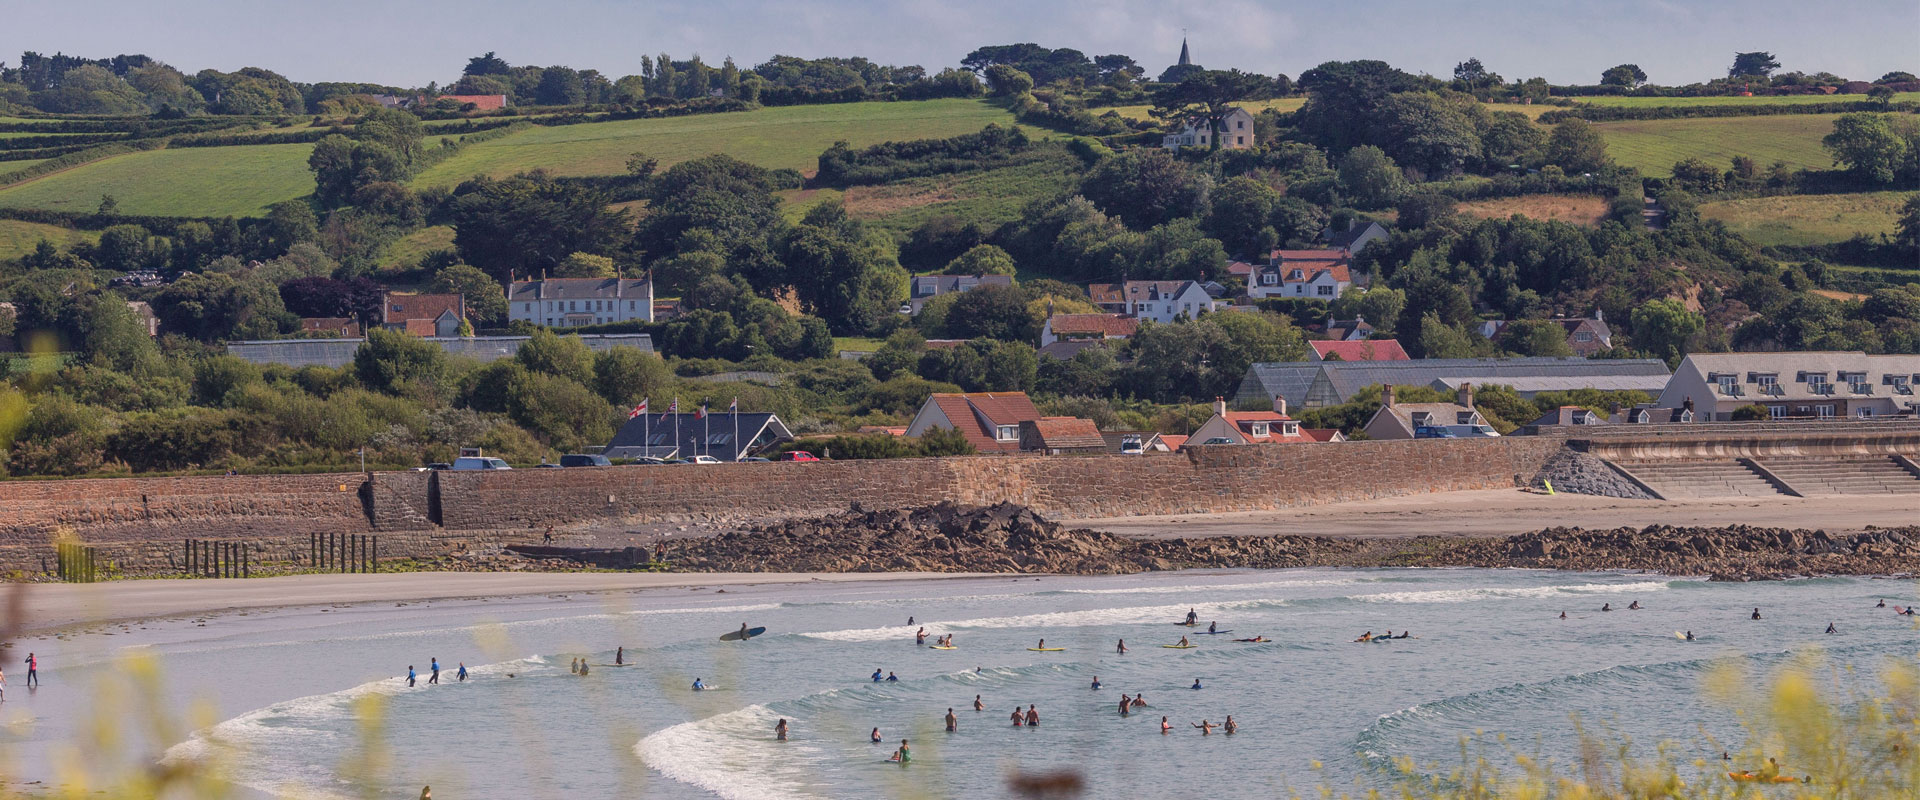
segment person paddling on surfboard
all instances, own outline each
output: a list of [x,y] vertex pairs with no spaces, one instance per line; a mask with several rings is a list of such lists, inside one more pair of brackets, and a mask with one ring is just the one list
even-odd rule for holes
[[1609,612],[1612,610],[1609,603],[1603,603],[1603,607],[1600,610],[1603,612]]
[[692,685],[692,691],[705,691],[707,687],[701,678],[696,678]]
[[1691,631],[1686,631],[1684,637],[1686,641],[1694,641],[1695,638]]
[[1217,621],[1210,621],[1208,633],[1210,634],[1217,633]]
[[1188,640],[1188,637],[1183,635],[1177,646],[1180,647],[1188,647],[1192,646]]

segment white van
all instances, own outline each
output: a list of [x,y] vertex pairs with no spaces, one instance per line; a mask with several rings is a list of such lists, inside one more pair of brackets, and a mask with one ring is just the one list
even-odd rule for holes
[[1469,424],[1467,425],[1448,425],[1443,427],[1456,438],[1492,438],[1501,436],[1492,427],[1484,424],[1478,425]]
[[457,471],[500,470],[511,470],[510,466],[501,459],[489,457],[458,457],[453,463],[451,469]]

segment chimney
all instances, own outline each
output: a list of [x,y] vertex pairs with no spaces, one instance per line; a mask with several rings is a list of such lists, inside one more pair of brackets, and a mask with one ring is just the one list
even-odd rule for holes
[[1283,396],[1275,394],[1273,402],[1273,408],[1276,413],[1281,416],[1287,416],[1287,401]]
[[1393,385],[1390,383],[1385,385],[1383,393],[1382,405],[1385,407],[1392,407],[1395,403],[1395,391]]
[[1227,410],[1227,405],[1222,397],[1216,396],[1213,405],[1213,409],[1216,415],[1224,415]]
[[1470,382],[1461,385],[1457,395],[1458,405],[1470,409],[1474,408],[1474,399],[1473,388]]

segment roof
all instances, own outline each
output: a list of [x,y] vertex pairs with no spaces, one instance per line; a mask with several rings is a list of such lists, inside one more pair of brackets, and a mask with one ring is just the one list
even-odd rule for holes
[[430,320],[438,318],[442,313],[450,311],[458,318],[464,318],[464,304],[462,294],[406,294],[389,292],[383,299],[383,323],[399,325],[409,320],[423,319]]
[[[1282,423],[1294,422],[1292,417],[1269,410],[1246,412],[1225,412],[1221,416],[1251,443],[1261,444],[1278,443],[1301,443],[1315,441],[1296,426],[1294,435],[1290,436],[1284,434]],[[1263,435],[1253,435],[1251,428],[1254,423],[1268,423],[1268,433]]]
[[1275,249],[1270,252],[1269,261],[1290,263],[1297,261],[1348,261],[1349,255],[1344,249],[1307,249],[1299,250]]
[[437,327],[434,319],[406,319],[404,325],[404,331],[411,335],[422,337],[432,337],[437,335]]
[[775,414],[766,412],[734,413],[718,411],[701,418],[694,413],[650,413],[628,419],[615,434],[603,453],[611,458],[654,457],[689,457],[705,453],[723,461],[732,461],[752,452],[756,443],[762,448],[774,442],[792,439],[793,435]]
[[1383,234],[1385,230],[1374,220],[1352,222],[1347,230],[1336,232],[1329,231],[1325,236],[1330,247],[1345,250],[1349,248],[1372,228],[1379,228]]
[[1026,420],[1021,422],[1022,449],[1056,450],[1105,449],[1106,444],[1096,424],[1088,419],[1073,417],[1043,417],[1036,420]]
[[1128,281],[1117,284],[1090,284],[1088,290],[1093,302],[1097,304],[1115,304],[1147,301],[1177,297],[1186,292],[1188,286],[1198,286],[1193,280],[1165,280],[1161,281]]
[[1346,438],[1339,428],[1306,428],[1302,427],[1301,431],[1303,435],[1311,438],[1316,442],[1324,443],[1346,441]]
[[1250,275],[1254,268],[1252,264],[1244,261],[1231,261],[1227,267],[1227,274],[1238,277],[1244,278]]
[[1047,319],[1055,336],[1074,335],[1098,335],[1104,338],[1123,338],[1131,336],[1138,330],[1139,320],[1115,314],[1055,314]]
[[[1669,374],[1665,362],[1657,359],[1589,359],[1574,357],[1521,357],[1511,358],[1427,359],[1401,361],[1277,362],[1252,364],[1239,387],[1237,397],[1268,402],[1277,394],[1300,408],[1308,391],[1318,379],[1324,379],[1341,403],[1364,387],[1375,385],[1430,385],[1441,379],[1470,381],[1478,384],[1529,385],[1544,385],[1541,379],[1558,378],[1554,385],[1572,388],[1610,386],[1609,378],[1634,378],[1655,379],[1663,385]],[[1630,388],[1638,388],[1653,381],[1635,381]]]
[[1527,376],[1490,380],[1472,376],[1445,376],[1437,378],[1428,385],[1447,391],[1457,390],[1464,383],[1491,383],[1507,386],[1524,395],[1546,392],[1563,392],[1586,389],[1614,392],[1621,391],[1642,391],[1653,397],[1663,391],[1670,378],[1653,375],[1633,376],[1597,376],[1575,377]]
[[1328,360],[1330,355],[1338,355],[1338,361],[1404,361],[1410,358],[1395,338],[1376,340],[1342,341],[1314,341],[1308,342],[1314,353],[1315,360],[1323,361]]
[[984,286],[1014,286],[1014,277],[1009,275],[989,274],[968,275],[964,274],[935,274],[915,276],[912,279],[910,296],[917,298],[967,291]]
[[506,95],[499,95],[442,95],[435,99],[451,99],[463,104],[472,103],[478,110],[489,110],[505,108],[507,100]]
[[[1439,425],[1463,424],[1461,414],[1467,414],[1477,421],[1484,421],[1477,411],[1455,403],[1396,403],[1391,406],[1382,406],[1375,416],[1386,414],[1398,420],[1405,430],[1411,433],[1416,426],[1412,417],[1419,412],[1431,415],[1428,424]],[[1373,422],[1370,418],[1368,426]]]
[[1605,417],[1583,406],[1559,406],[1528,424],[1533,427],[1552,426],[1565,426],[1607,424]]
[[645,299],[651,302],[652,290],[651,281],[619,278],[552,278],[532,281],[516,281],[509,286],[507,300],[512,301],[602,299]]
[[[1904,354],[1870,355],[1860,351],[1816,351],[1812,352],[1759,352],[1692,354],[1684,359],[1675,375],[1688,374],[1709,384],[1715,383],[1714,375],[1732,375],[1739,394],[1725,397],[1715,388],[1716,400],[1740,399],[1752,402],[1771,400],[1806,400],[1861,397],[1838,374],[1842,372],[1863,373],[1868,396],[1883,397],[1897,395],[1890,377],[1905,377],[1905,383],[1911,387],[1920,381],[1920,355]],[[1833,389],[1819,390],[1816,383],[1800,380],[1803,373],[1820,373]],[[1770,391],[1753,379],[1762,375],[1776,376],[1775,389]],[[1662,396],[1659,401],[1662,405],[1676,406],[1683,400]],[[1898,395],[1900,402],[1912,401],[1917,395]]]
[[1018,442],[1003,442],[998,440],[993,429],[1003,425],[1017,425],[1021,422],[1040,419],[1042,416],[1025,393],[1021,392],[989,393],[939,393],[930,395],[929,402],[936,405],[947,419],[981,452],[1004,452],[1018,449]]
[[1185,435],[1165,434],[1161,434],[1160,441],[1167,446],[1170,451],[1179,451],[1185,444],[1189,437]]

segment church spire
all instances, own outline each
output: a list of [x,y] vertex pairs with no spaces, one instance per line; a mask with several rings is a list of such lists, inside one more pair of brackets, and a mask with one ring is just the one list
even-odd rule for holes
[[1183,35],[1182,45],[1177,65],[1182,66],[1191,66],[1191,61],[1186,37]]

